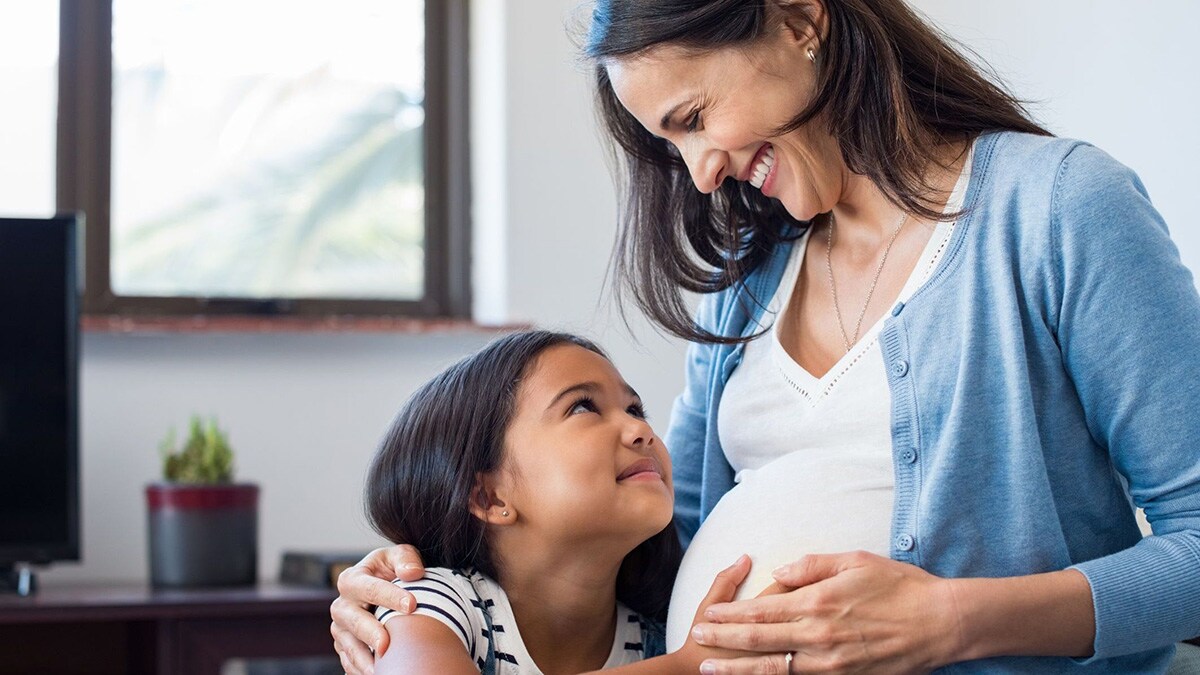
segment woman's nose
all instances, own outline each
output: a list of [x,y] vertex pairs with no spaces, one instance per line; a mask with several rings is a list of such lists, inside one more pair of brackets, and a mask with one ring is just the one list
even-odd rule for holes
[[699,191],[705,194],[709,194],[715,191],[721,184],[726,176],[728,165],[728,154],[714,148],[704,147],[698,142],[685,144],[685,148],[681,150],[681,154],[688,168],[694,183]]

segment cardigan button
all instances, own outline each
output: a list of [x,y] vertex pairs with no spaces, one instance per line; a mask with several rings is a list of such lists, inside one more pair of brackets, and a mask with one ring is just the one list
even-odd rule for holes
[[906,448],[900,453],[900,457],[903,462],[907,464],[911,464],[915,462],[917,458],[917,451],[913,448]]
[[905,360],[897,360],[892,365],[892,372],[898,377],[903,377],[908,373],[909,365]]
[[913,537],[908,534],[901,534],[896,537],[895,542],[895,547],[901,551],[907,552],[912,550],[915,543]]
[[905,306],[903,302],[898,302],[892,311],[892,316],[899,316],[903,310]]

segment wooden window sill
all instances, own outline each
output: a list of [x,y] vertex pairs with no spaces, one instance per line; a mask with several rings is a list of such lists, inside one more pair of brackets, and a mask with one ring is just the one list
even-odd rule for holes
[[149,316],[93,315],[81,316],[81,330],[85,333],[108,334],[172,334],[217,333],[251,334],[258,333],[375,333],[426,334],[456,332],[497,334],[529,329],[528,324],[482,325],[463,319],[430,319],[406,317],[368,316],[274,316],[267,317],[239,315]]

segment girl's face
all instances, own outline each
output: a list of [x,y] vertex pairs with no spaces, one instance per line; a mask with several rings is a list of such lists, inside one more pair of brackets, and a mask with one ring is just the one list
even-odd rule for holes
[[775,131],[795,117],[810,101],[815,88],[815,64],[808,58],[807,49],[820,47],[810,34],[798,33],[786,24],[750,48],[726,48],[700,53],[667,44],[606,64],[610,80],[620,102],[650,133],[667,140],[679,150],[697,188],[707,195],[728,179],[749,182],[768,196],[778,199],[793,217],[805,221],[834,207],[845,188],[845,168],[837,144],[818,119],[797,130],[780,135]]
[[539,537],[566,544],[576,540],[590,544],[605,542],[631,549],[666,527],[672,517],[673,501],[670,460],[660,439],[647,423],[640,399],[606,358],[576,345],[558,345],[543,352],[531,367],[517,393],[516,411],[505,437],[506,458],[503,468],[493,477],[496,494],[514,514],[515,521],[534,530]]

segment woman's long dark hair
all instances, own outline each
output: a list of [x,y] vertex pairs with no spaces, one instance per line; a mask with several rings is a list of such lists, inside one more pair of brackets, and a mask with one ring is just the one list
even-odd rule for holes
[[[821,35],[808,5],[781,0],[597,0],[584,52],[595,61],[598,112],[613,142],[625,155],[618,166],[625,199],[614,262],[619,296],[632,299],[655,322],[673,334],[695,342],[739,343],[740,337],[715,335],[694,323],[682,292],[713,293],[741,283],[793,229],[786,224],[802,226],[778,203],[746,184],[729,178],[709,196],[696,191],[684,162],[666,141],[651,134],[619,103],[608,76],[606,62],[667,44],[697,51],[751,46],[778,28],[782,20],[805,23]],[[945,143],[972,139],[987,131],[1007,130],[1050,135],[1030,118],[1020,102],[987,77],[901,0],[824,0],[829,30],[818,51],[816,92],[811,104],[778,130],[782,134],[819,119],[828,124],[849,169],[872,180],[891,202],[911,213],[936,220],[945,216],[934,208],[933,191],[923,177]]]
[[[489,546],[485,523],[470,513],[470,503],[478,475],[493,472],[503,465],[505,433],[513,418],[518,388],[539,355],[555,345],[576,345],[608,358],[594,343],[573,335],[533,330],[503,337],[440,373],[414,393],[391,424],[369,469],[366,485],[366,511],[373,528],[392,542],[415,545],[427,566],[460,569],[474,568],[494,579],[498,578],[497,562]],[[618,574],[617,597],[630,608],[663,621],[682,551],[673,522],[627,555]]]

